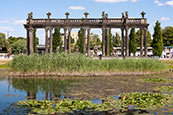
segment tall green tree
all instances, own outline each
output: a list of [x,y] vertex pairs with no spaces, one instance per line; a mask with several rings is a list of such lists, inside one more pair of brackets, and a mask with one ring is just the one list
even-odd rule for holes
[[169,26],[168,26],[164,28],[162,32],[163,40],[164,47],[165,46],[173,46],[173,27]]
[[154,28],[153,40],[152,44],[153,50],[153,55],[156,56],[161,56],[163,49],[163,39],[160,25],[159,21],[157,21]]
[[[109,29],[109,54],[111,54],[113,50],[113,41],[112,36],[113,38],[111,31],[111,29]],[[105,48],[107,47],[107,30],[105,33]],[[106,52],[107,55],[107,51],[105,50]]]
[[9,44],[7,40],[6,41],[6,37],[4,33],[0,33],[0,52],[5,53],[9,52],[8,51],[8,48]]
[[12,47],[12,53],[15,54],[26,53],[26,48],[27,44],[26,43],[26,39],[19,39],[11,45]]
[[36,35],[36,28],[34,28],[34,52],[37,52],[38,48],[37,50],[37,46],[39,43],[39,39]]
[[55,28],[55,30],[53,36],[53,52],[56,52],[58,46],[59,47],[61,51],[62,48],[62,44],[63,44],[61,37],[60,29],[59,28]]
[[130,32],[129,39],[130,37],[129,46],[129,52],[130,54],[133,53],[134,57],[137,50],[136,36],[135,29],[133,27]]
[[90,38],[90,48],[92,48],[93,49],[95,45],[97,46],[101,45],[101,41],[98,34],[91,33]]
[[78,39],[76,45],[80,47],[79,48],[80,53],[83,53],[83,44],[84,34],[84,30],[81,28],[78,32]]
[[[139,29],[136,33],[137,47],[140,47],[140,43],[141,35],[141,31]],[[151,34],[148,30],[147,33],[147,47],[151,47],[152,42],[151,35]],[[143,33],[143,37],[144,39],[144,35]],[[144,34],[144,31],[143,32]]]
[[120,47],[121,45],[120,35],[119,35],[117,31],[115,36],[112,36],[113,42],[113,46],[116,47]]

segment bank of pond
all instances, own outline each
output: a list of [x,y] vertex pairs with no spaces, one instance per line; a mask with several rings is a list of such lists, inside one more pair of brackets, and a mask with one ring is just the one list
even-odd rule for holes
[[46,54],[40,55],[36,54],[28,56],[16,56],[9,65],[10,65],[10,71],[13,72],[12,75],[15,74],[19,75],[20,74],[33,74],[38,75],[36,74],[56,75],[75,74],[73,75],[82,74],[80,75],[86,74],[86,76],[91,75],[96,75],[100,73],[104,75],[111,73],[117,74],[124,73],[129,73],[133,74],[138,73],[150,73],[164,72],[168,70],[168,65],[158,60],[150,59],[106,59],[102,60],[90,58],[78,53],[70,54],[69,55],[64,53],[57,53],[55,54]]
[[[98,77],[76,77],[56,78],[58,77],[50,78],[39,78],[35,77],[31,78],[16,78],[12,77],[0,79],[0,87],[3,86],[0,92],[0,107],[0,113],[5,114],[16,114],[20,115],[27,114],[84,114],[100,114],[104,115],[109,114],[167,114],[173,114],[173,84],[172,73],[167,74],[151,76],[120,76],[104,77],[106,76]],[[5,103],[4,104],[5,99],[9,104],[8,106],[4,107]],[[5,93],[5,89],[9,91]],[[9,101],[13,98],[13,102]],[[1,110],[2,106],[4,110]]]

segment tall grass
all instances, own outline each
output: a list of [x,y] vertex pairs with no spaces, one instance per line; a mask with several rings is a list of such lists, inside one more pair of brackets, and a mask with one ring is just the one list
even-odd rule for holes
[[99,60],[88,58],[84,56],[81,54],[76,53],[68,55],[64,53],[59,53],[55,54],[51,54],[53,55],[48,54],[40,55],[36,54],[28,56],[18,56],[13,59],[10,66],[11,70],[15,72],[28,72],[26,73],[33,72],[81,72],[155,72],[162,71],[166,69],[167,69],[167,65],[157,60],[147,59],[117,59],[103,60]]

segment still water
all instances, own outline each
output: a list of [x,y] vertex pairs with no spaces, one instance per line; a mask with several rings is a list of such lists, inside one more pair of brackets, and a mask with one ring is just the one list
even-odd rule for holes
[[[101,98],[102,99],[108,96],[114,97],[118,97],[119,94],[125,92],[152,92],[152,88],[159,86],[164,84],[142,83],[139,79],[138,81],[139,77],[134,76],[128,77],[122,76],[118,76],[120,77],[88,77],[82,78],[78,77],[70,78],[67,77],[63,78],[10,78],[6,77],[0,78],[0,113],[1,115],[4,111],[4,110],[11,106],[12,104],[22,100],[37,99],[41,100],[46,99],[51,100],[55,100],[67,98],[76,99],[86,99],[90,100],[94,103],[101,104],[102,102]],[[173,109],[169,107],[169,114],[173,114]],[[160,112],[168,113],[167,109]],[[144,76],[139,78],[147,78]],[[173,84],[169,84],[167,85],[171,85]]]

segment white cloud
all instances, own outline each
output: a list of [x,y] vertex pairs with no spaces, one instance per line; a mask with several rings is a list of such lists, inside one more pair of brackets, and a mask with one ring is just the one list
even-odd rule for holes
[[169,21],[171,19],[167,17],[163,17],[159,20],[164,21]]
[[14,31],[14,29],[10,27],[6,26],[0,26],[0,31]]
[[162,6],[167,5],[173,6],[173,0],[169,0],[165,2],[161,2],[158,0],[154,0],[154,1],[158,6]]
[[[101,2],[110,3],[114,3],[123,2],[127,2],[129,0],[94,0],[97,2]],[[133,0],[133,1],[134,1],[135,0]]]
[[16,20],[11,23],[18,25],[19,24],[25,24],[26,22],[26,20]]
[[9,23],[9,21],[7,20],[0,20],[0,23]]
[[81,6],[70,6],[69,9],[74,10],[85,10],[85,7]]
[[137,0],[130,0],[133,2],[137,2]]

